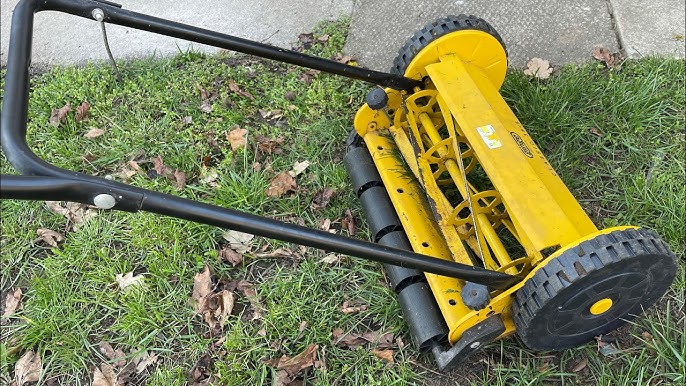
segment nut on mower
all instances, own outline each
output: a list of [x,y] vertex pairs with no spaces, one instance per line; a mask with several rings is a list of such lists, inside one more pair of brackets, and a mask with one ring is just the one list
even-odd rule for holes
[[[447,370],[488,343],[516,333],[524,344],[533,350],[562,350],[580,345],[613,330],[655,303],[666,291],[676,275],[676,258],[663,241],[651,231],[628,225],[598,231],[498,92],[506,74],[507,54],[501,37],[486,21],[472,16],[451,16],[437,20],[416,32],[399,51],[389,73],[372,71],[122,9],[117,3],[91,0],[21,0],[13,13],[0,132],[5,156],[22,175],[2,175],[1,183],[2,199],[75,201],[105,209],[151,212],[382,262],[418,349],[432,353],[440,370]],[[354,118],[354,128],[347,140],[346,166],[372,231],[372,243],[152,191],[56,167],[35,156],[26,142],[31,38],[34,13],[46,10],[64,12],[104,24],[116,24],[311,68],[376,84]]]

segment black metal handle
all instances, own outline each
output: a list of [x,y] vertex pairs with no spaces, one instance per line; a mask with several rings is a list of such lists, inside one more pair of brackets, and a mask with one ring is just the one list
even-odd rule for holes
[[0,198],[39,200],[61,200],[95,204],[97,196],[106,195],[113,203],[112,209],[136,212],[141,210],[236,230],[385,263],[407,267],[484,284],[496,288],[507,288],[520,279],[514,276],[384,246],[220,207],[189,200],[55,167],[36,156],[26,143],[29,85],[29,70],[34,13],[43,10],[59,11],[92,19],[92,11],[97,8],[103,9],[107,22],[221,47],[313,68],[375,83],[388,82],[414,88],[414,80],[346,65],[218,33],[120,9],[100,1],[88,0],[21,0],[13,13],[2,113],[0,117],[0,137],[3,151],[10,162],[23,176],[2,175],[0,179]]

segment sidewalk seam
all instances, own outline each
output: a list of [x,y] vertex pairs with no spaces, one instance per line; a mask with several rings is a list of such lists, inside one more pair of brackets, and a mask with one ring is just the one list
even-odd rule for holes
[[609,13],[612,29],[615,35],[618,47],[620,53],[623,57],[627,57],[626,47],[618,24],[615,16],[613,7],[612,0],[606,0],[608,12]]

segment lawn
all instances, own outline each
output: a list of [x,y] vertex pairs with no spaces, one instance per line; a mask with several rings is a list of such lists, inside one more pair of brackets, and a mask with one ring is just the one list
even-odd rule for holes
[[[41,202],[2,200],[1,300],[21,289],[21,307],[2,321],[0,386],[15,378],[15,367],[30,349],[41,358],[40,384],[88,385],[112,372],[128,384],[167,385],[203,384],[260,385],[298,377],[307,385],[479,384],[504,385],[677,385],[685,381],[684,292],[684,60],[645,58],[608,69],[600,62],[562,68],[546,81],[535,80],[516,70],[508,74],[501,93],[599,228],[629,223],[655,229],[680,257],[680,272],[670,292],[642,318],[614,333],[616,351],[600,352],[596,343],[554,354],[528,351],[514,337],[492,344],[449,375],[435,373],[431,359],[414,349],[401,312],[378,264],[262,238],[249,239],[212,227],[145,213],[130,214],[77,207],[59,207]],[[121,81],[108,66],[60,67],[32,77],[28,137],[37,154],[58,166],[214,204],[366,239],[366,225],[342,164],[345,138],[369,85],[354,81],[251,57],[182,52],[172,58],[120,62]],[[347,26],[346,21],[321,25],[311,38],[303,37],[307,52],[340,59]],[[274,368],[279,357],[315,352],[312,365],[290,375]],[[196,311],[201,296],[234,302],[229,313],[205,316]],[[286,188],[273,189],[273,178],[293,170],[296,175]],[[73,108],[61,121],[56,110],[68,104]],[[91,105],[83,119],[76,118],[83,101]],[[3,156],[2,173],[15,173]]]

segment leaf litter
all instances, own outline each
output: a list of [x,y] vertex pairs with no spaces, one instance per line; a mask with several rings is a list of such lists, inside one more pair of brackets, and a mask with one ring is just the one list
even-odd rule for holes
[[39,381],[42,371],[42,360],[40,355],[32,350],[28,350],[16,363],[14,369],[14,383],[18,386],[22,386],[26,384]]
[[22,292],[21,288],[17,287],[14,291],[8,292],[5,299],[5,307],[2,315],[3,319],[8,317],[15,313],[16,310],[21,309],[21,302]]
[[270,184],[265,193],[269,197],[279,198],[280,197],[287,193],[296,191],[297,187],[297,184],[293,176],[288,172],[281,172],[274,177],[270,182]]
[[553,71],[553,69],[550,65],[549,61],[539,58],[533,58],[527,62],[527,69],[524,70],[524,74],[543,80],[549,78]]
[[144,275],[142,274],[138,275],[134,275],[132,271],[125,274],[116,274],[115,279],[120,289],[126,292],[136,288],[141,289],[145,288]]
[[49,124],[55,127],[57,127],[62,123],[66,121],[67,114],[71,111],[71,104],[68,102],[62,107],[58,109],[52,108],[51,115],[49,119]]
[[235,126],[236,127],[225,135],[230,144],[233,151],[246,147],[247,140],[246,136],[247,134],[247,130],[239,127]]
[[68,231],[71,230],[76,231],[91,218],[97,216],[97,211],[93,210],[89,205],[73,202],[68,202],[46,201],[47,208],[54,213],[62,215],[67,218],[67,224],[64,228]]
[[233,309],[235,300],[234,295],[231,291],[225,290],[218,292],[213,292],[211,272],[207,264],[201,272],[195,275],[192,295],[191,300],[195,310],[202,315],[205,321],[214,335],[220,333]]
[[45,228],[38,228],[36,232],[39,238],[38,240],[42,240],[47,244],[53,247],[57,247],[59,242],[63,242],[65,236],[58,232]]
[[234,230],[227,230],[221,235],[225,240],[229,242],[229,247],[235,251],[239,253],[245,253],[249,252],[252,248],[252,243],[255,236],[251,234],[238,231]]
[[90,119],[89,118],[88,113],[91,106],[88,102],[84,101],[79,106],[78,105],[76,109],[75,122],[79,122]]
[[304,370],[315,365],[316,359],[317,357],[318,345],[314,344],[310,344],[302,352],[295,356],[291,357],[284,355],[279,358],[270,359],[263,362],[269,366],[273,367],[277,370],[273,385],[278,386],[286,386],[298,384],[303,384],[297,381],[298,378]]

